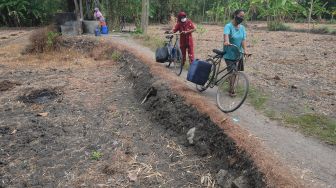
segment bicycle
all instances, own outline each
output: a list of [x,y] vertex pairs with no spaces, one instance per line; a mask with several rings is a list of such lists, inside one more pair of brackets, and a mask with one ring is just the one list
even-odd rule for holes
[[[183,62],[182,64],[183,59],[181,50],[179,46],[179,38],[180,34],[178,33],[175,34],[171,33],[165,33],[166,35],[166,39],[168,39],[169,40],[164,42],[167,44],[165,44],[168,48],[168,64],[166,67],[168,68],[172,66],[173,68],[173,70],[177,76],[180,76],[182,72],[183,68]],[[175,41],[173,44],[173,39],[175,35]]]
[[[215,49],[212,51],[216,54],[213,56],[208,55],[211,57],[205,61],[212,64],[212,66],[208,81],[203,85],[195,85],[198,91],[202,92],[209,88],[217,87],[216,102],[221,111],[227,113],[232,112],[236,110],[243,104],[247,97],[249,88],[249,82],[247,76],[242,72],[238,70],[238,64],[242,58],[246,56],[250,56],[253,54],[245,54],[240,51],[238,47],[234,45],[224,47],[227,48],[231,48],[231,52],[233,52],[236,58],[233,60],[236,66],[235,66],[230,70],[230,66],[226,66],[224,69],[220,69],[221,61],[223,57],[226,52],[219,50]],[[225,70],[228,73],[224,74]]]

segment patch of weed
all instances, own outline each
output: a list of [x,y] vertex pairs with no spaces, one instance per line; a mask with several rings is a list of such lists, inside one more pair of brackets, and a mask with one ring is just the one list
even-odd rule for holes
[[282,118],[277,112],[271,109],[269,109],[265,108],[263,111],[263,112],[265,115],[266,116],[270,119],[273,120],[281,120]]
[[253,39],[251,41],[252,45],[256,45],[258,42],[259,41],[255,38],[251,38]]
[[196,32],[201,36],[207,32],[207,30],[203,25],[199,24],[197,26]]
[[93,160],[97,160],[97,161],[101,159],[102,155],[102,153],[98,151],[93,151],[91,154],[91,159]]
[[141,42],[141,44],[145,46],[151,48],[149,49],[156,50],[158,48],[163,46],[164,44],[164,40],[158,37],[154,36],[138,34],[134,34],[133,37]]
[[50,30],[47,34],[47,45],[49,48],[55,45],[56,41],[56,38],[61,35],[57,32],[51,31]]
[[188,58],[184,64],[184,68],[183,66],[184,70],[188,71],[190,66],[189,60]]
[[264,93],[260,91],[256,88],[250,86],[248,96],[248,101],[254,108],[258,109],[262,109],[267,101],[268,100],[268,96]]
[[305,134],[310,135],[316,136],[322,140],[332,144],[336,144],[336,120],[325,116],[324,115],[314,114],[308,114],[298,115],[298,116],[290,114],[287,114],[283,116],[286,123],[294,125],[298,125],[303,130]]
[[267,23],[268,30],[273,31],[285,31],[290,30],[290,26],[284,24],[284,23],[276,21],[272,21]]
[[314,28],[310,31],[313,33],[322,34],[336,34],[336,30],[333,29],[327,26],[322,26],[324,27]]
[[48,27],[47,27],[36,30],[31,34],[30,39],[30,43],[25,50],[25,53],[44,53],[42,52],[57,50],[59,47],[60,38],[61,38],[60,34],[55,31],[55,28],[54,28],[50,26]]
[[120,52],[116,51],[114,51],[111,56],[111,59],[115,61],[119,61],[122,55]]

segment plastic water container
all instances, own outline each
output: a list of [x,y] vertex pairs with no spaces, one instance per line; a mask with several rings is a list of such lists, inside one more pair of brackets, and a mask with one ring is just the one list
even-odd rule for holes
[[108,27],[106,26],[102,26],[101,29],[101,33],[104,34],[108,34]]
[[187,80],[196,84],[200,85],[204,85],[207,81],[209,78],[210,73],[212,66],[210,63],[196,59],[190,66],[190,67],[188,71]]

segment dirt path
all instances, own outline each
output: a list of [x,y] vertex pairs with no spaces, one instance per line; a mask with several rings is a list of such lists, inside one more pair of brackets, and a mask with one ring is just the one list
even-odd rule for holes
[[[262,140],[266,147],[270,148],[277,155],[292,166],[293,170],[301,174],[303,179],[318,187],[334,187],[336,184],[336,165],[335,161],[336,157],[336,151],[335,147],[323,144],[312,138],[306,137],[299,133],[291,129],[279,126],[279,122],[273,121],[261,114],[252,107],[245,103],[239,110],[229,115],[232,118],[238,120],[237,124],[249,130],[253,134]],[[140,51],[149,56],[154,58],[154,54],[150,49],[140,45],[129,38],[120,37],[119,34],[111,38],[107,37],[102,40],[112,40],[117,41],[125,45],[128,45]],[[215,103],[215,92],[213,89],[201,94],[209,98],[209,102]],[[195,88],[193,84],[185,81],[190,88]],[[184,72],[180,79],[186,78],[186,72]]]

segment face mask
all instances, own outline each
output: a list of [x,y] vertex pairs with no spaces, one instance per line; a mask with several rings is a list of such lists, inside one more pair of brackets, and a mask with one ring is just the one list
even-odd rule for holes
[[244,20],[245,19],[237,16],[235,18],[236,23],[239,24],[243,22]]
[[187,18],[183,18],[182,17],[181,22],[186,22],[187,20]]

